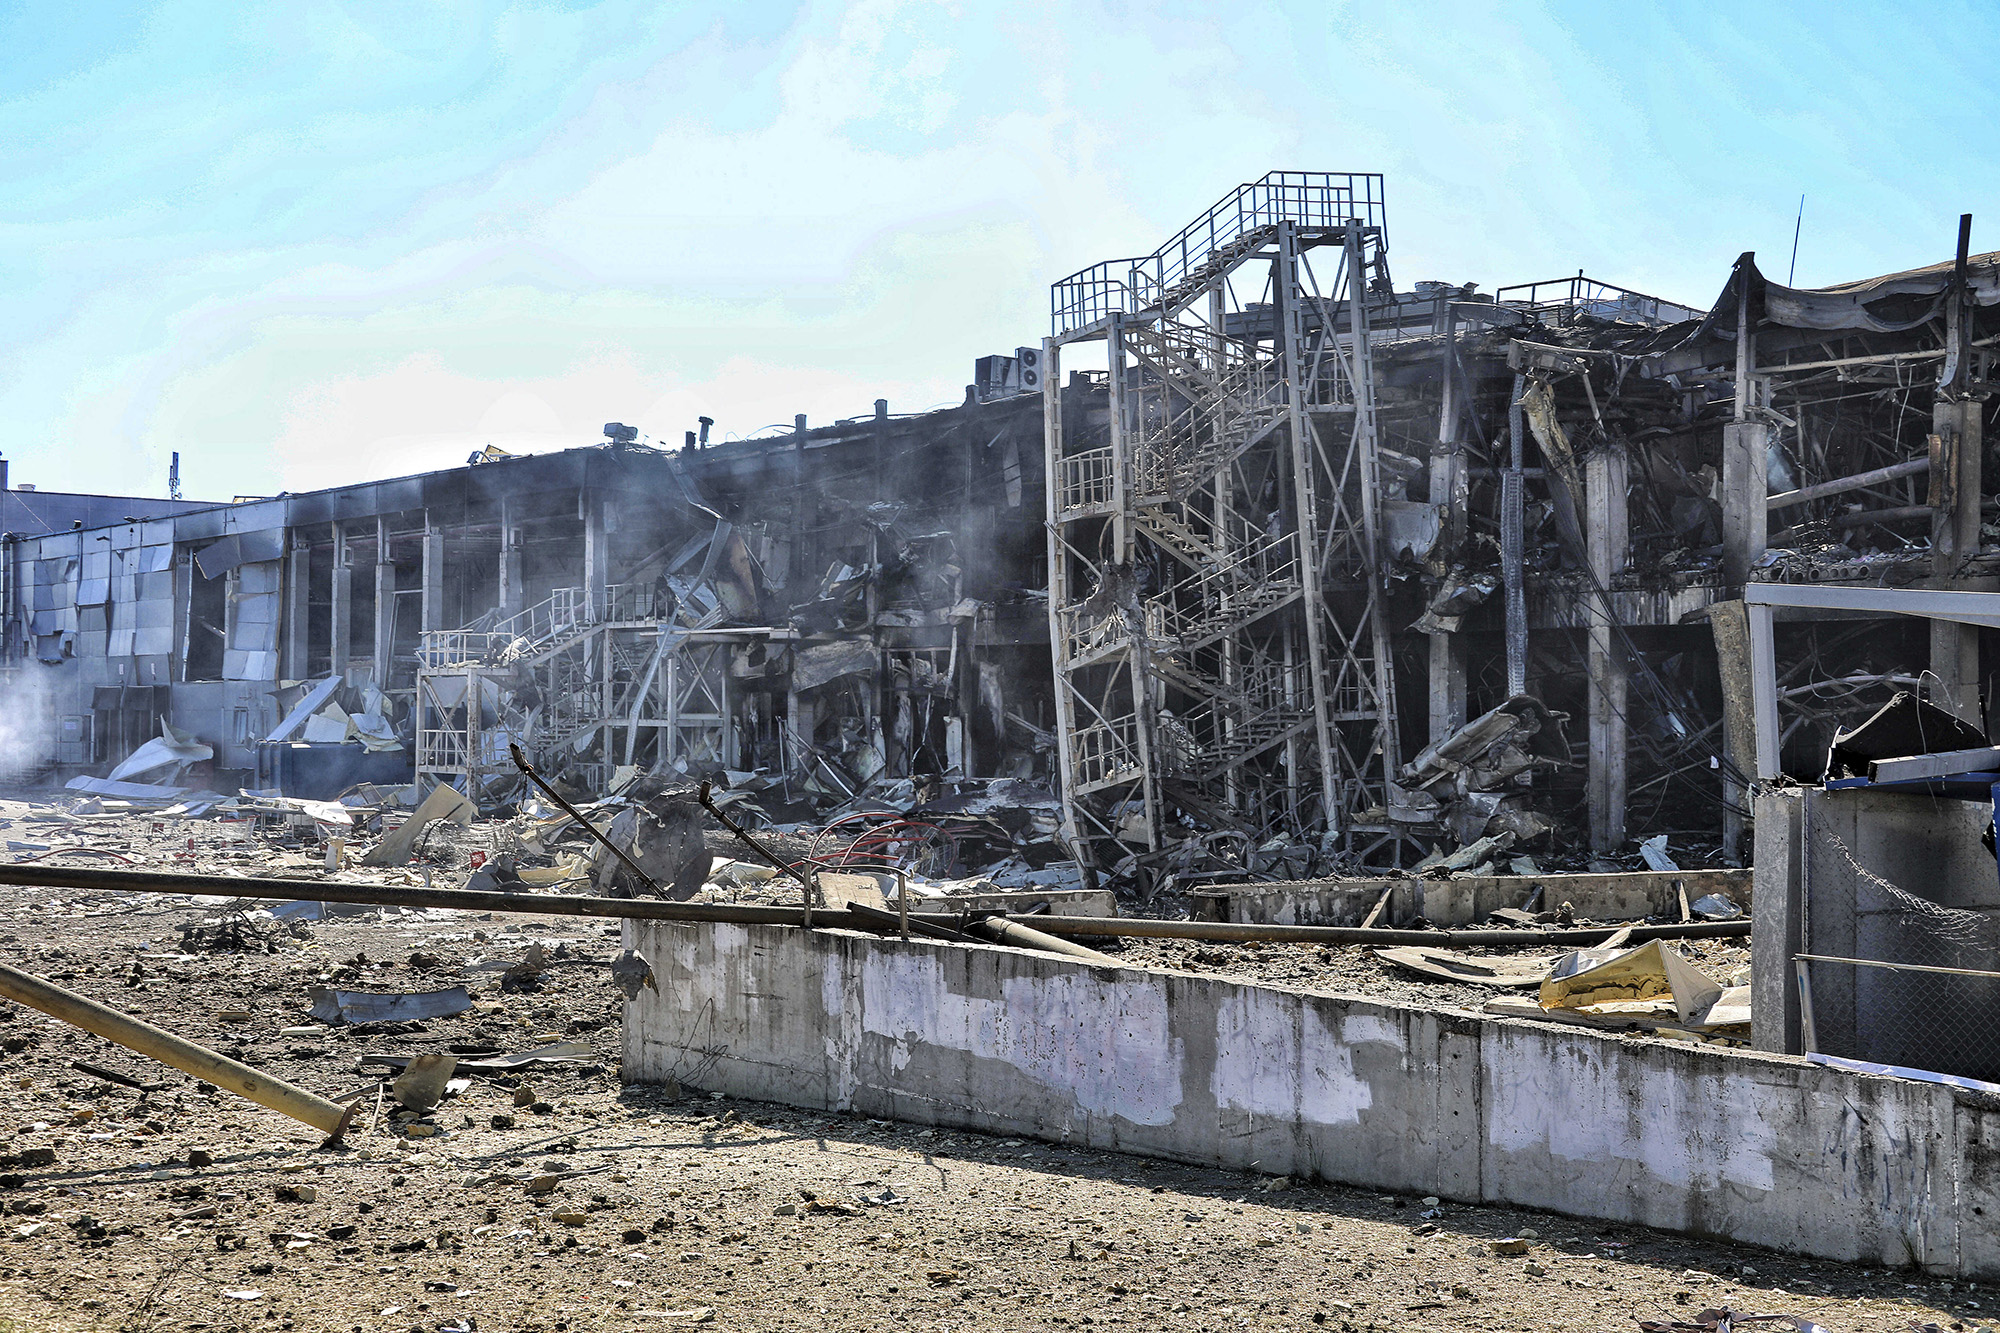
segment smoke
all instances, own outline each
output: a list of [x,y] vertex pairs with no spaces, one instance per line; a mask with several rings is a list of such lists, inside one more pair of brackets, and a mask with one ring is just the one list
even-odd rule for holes
[[0,670],[0,779],[18,780],[37,773],[54,762],[56,747],[55,693],[36,667]]

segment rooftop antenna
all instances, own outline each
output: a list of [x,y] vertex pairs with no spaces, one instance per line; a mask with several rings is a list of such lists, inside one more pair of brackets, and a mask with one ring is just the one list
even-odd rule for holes
[[169,499],[178,501],[182,499],[182,493],[180,475],[180,458],[177,451],[171,454],[171,462],[168,483]]
[[1802,192],[1795,224],[1795,233],[1790,265],[1788,272],[1787,286],[1794,285],[1793,281],[1795,274],[1800,232],[1802,227],[1803,206],[1805,201],[1805,196]]

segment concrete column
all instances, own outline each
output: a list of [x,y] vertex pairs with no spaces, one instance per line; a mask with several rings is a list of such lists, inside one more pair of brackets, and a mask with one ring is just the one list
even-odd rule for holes
[[[1447,563],[1459,552],[1465,540],[1469,484],[1463,447],[1459,435],[1462,388],[1456,354],[1454,319],[1447,315],[1442,366],[1439,435],[1430,460],[1430,502],[1441,510],[1441,546]],[[1428,635],[1428,738],[1433,744],[1447,738],[1465,724],[1467,717],[1466,656],[1463,638],[1450,634]]]
[[[1983,404],[1975,399],[1940,400],[1934,405],[1929,498],[1933,508],[1933,574],[1940,579],[1958,579],[1965,561],[1979,551]],[[1932,699],[1974,725],[1981,725],[1978,628],[1934,619],[1930,624],[1930,670],[1940,679]]]
[[592,622],[600,617],[607,578],[608,556],[602,497],[592,491],[579,490],[579,515],[584,525],[584,618]]
[[346,533],[342,525],[337,522],[333,526],[333,562],[331,571],[330,641],[332,670],[334,674],[345,674],[352,654],[352,571]]
[[310,621],[309,615],[310,579],[310,550],[301,537],[296,537],[286,556],[286,583],[284,599],[282,670],[284,677],[295,680],[305,679],[309,671]]
[[[1757,666],[1752,653],[1749,610],[1740,599],[1714,603],[1707,612],[1716,647],[1722,702],[1723,750],[1732,768],[1746,779],[1757,773],[1757,720],[1752,679]],[[1747,784],[1725,772],[1723,777],[1722,856],[1725,864],[1736,864],[1747,823],[1743,813],[1750,799]]]
[[[1606,600],[1593,594],[1587,598],[1587,673],[1589,685],[1589,743],[1587,789],[1592,849],[1603,855],[1621,848],[1626,839],[1627,747],[1626,707],[1628,694],[1625,662],[1615,638],[1612,611]],[[1586,460],[1585,532],[1587,553],[1592,575],[1599,586],[1608,590],[1616,577],[1624,572],[1630,550],[1627,496],[1628,460],[1620,448],[1600,448]]]
[[1752,1046],[1760,1052],[1802,1054],[1800,997],[1793,956],[1804,950],[1803,921],[1803,817],[1806,795],[1801,789],[1773,788],[1756,796],[1752,953]]
[[386,690],[389,686],[394,658],[397,578],[390,541],[388,519],[378,517],[375,574],[374,628],[373,635],[374,677],[377,687]]
[[522,558],[515,506],[512,497],[503,495],[500,504],[500,545],[498,575],[498,604],[503,616],[510,616],[522,610],[524,605],[524,590],[522,584]]
[[1725,573],[1731,585],[1740,587],[1764,554],[1768,540],[1767,471],[1769,428],[1761,422],[1739,422],[1723,428],[1722,500]]
[[1739,261],[1736,278],[1738,287],[1734,422],[1724,428],[1722,464],[1723,555],[1725,574],[1731,584],[1740,587],[1765,552],[1768,535],[1767,493],[1768,427],[1753,418],[1753,410],[1761,405],[1762,390],[1755,377],[1756,357],[1747,277],[1754,255],[1746,254]]
[[444,622],[445,610],[445,551],[443,530],[426,514],[422,541],[421,604],[420,628],[425,631],[449,628]]

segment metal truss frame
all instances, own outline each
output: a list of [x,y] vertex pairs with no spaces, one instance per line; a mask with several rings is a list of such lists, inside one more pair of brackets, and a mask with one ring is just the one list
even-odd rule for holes
[[[1066,832],[1082,858],[1103,868],[1138,850],[1158,852],[1193,820],[1261,839],[1357,832],[1362,809],[1384,803],[1386,779],[1397,763],[1393,683],[1379,582],[1378,455],[1367,312],[1370,274],[1386,277],[1380,176],[1284,172],[1241,186],[1151,256],[1095,266],[1054,285],[1045,373],[1051,635]],[[1103,341],[1108,369],[1108,424],[1064,420],[1059,358],[1065,345]],[[1322,292],[1307,255],[1325,248],[1340,255]]]

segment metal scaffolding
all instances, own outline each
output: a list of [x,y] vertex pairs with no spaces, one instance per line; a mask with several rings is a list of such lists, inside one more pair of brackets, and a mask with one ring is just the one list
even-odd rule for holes
[[514,780],[507,745],[517,742],[552,771],[569,771],[580,783],[602,789],[619,765],[683,772],[732,765],[738,761],[731,718],[730,656],[736,648],[769,635],[769,630],[717,628],[719,609],[698,600],[661,608],[650,590],[610,585],[594,600],[581,588],[555,589],[549,599],[512,617],[424,635],[416,698],[416,769],[421,793],[448,784],[477,797],[494,779]]
[[[1238,188],[1151,255],[1097,265],[1054,284],[1045,366],[1052,654],[1058,694],[1062,791],[1068,834],[1083,856],[1106,867],[1134,850],[1159,851],[1188,819],[1256,839],[1362,833],[1356,814],[1384,802],[1384,780],[1398,763],[1391,669],[1378,573],[1380,492],[1367,306],[1371,283],[1387,288],[1380,176],[1277,171]],[[1109,410],[1103,420],[1065,417],[1061,349],[1094,340],[1106,345]],[[1336,255],[1322,290],[1308,256],[1324,249]]]

